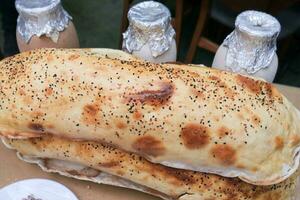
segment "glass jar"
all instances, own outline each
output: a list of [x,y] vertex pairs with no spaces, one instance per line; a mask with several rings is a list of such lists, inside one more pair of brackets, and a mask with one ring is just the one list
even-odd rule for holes
[[235,29],[231,34],[227,36],[222,44],[217,51],[213,61],[212,67],[223,70],[232,71],[238,73],[262,78],[269,82],[274,81],[278,66],[278,58],[276,52],[276,40],[280,31],[280,23],[273,17],[265,13],[256,11],[246,11],[237,16],[235,23]]
[[15,4],[19,15],[17,23],[17,29],[16,33],[17,41],[20,52],[26,51],[38,48],[43,48],[47,47],[52,48],[79,48],[79,43],[77,33],[74,25],[71,20],[71,16],[64,10],[61,4],[60,0],[16,0]]
[[137,4],[130,9],[128,13],[129,27],[123,34],[123,50],[124,50],[138,57],[154,63],[171,62],[176,62],[177,52],[176,43],[174,38],[175,36],[175,32],[170,23],[171,19],[170,11],[162,4],[157,2],[151,1],[147,1]]

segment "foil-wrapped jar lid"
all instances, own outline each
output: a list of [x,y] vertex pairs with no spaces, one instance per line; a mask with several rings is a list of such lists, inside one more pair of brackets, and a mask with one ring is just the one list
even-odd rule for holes
[[271,62],[276,51],[276,40],[279,34],[281,28],[280,24],[277,19],[268,14],[262,12],[256,11],[244,11],[236,17],[235,26],[235,30],[229,35],[225,39],[223,43],[228,49],[225,62],[226,67],[230,68],[233,72],[238,72],[243,69],[249,74],[253,74],[260,70],[260,69],[268,67]]
[[128,14],[129,26],[127,30],[123,34],[123,49],[128,52],[137,51],[141,49],[146,43],[149,43],[150,50],[153,57],[156,57],[161,55],[169,49],[172,41],[175,35],[175,32],[170,23],[171,21],[171,16],[170,12],[167,7],[160,3],[152,1],[146,1],[135,5],[129,10]]
[[57,42],[59,37],[59,32],[63,31],[67,27],[69,22],[72,18],[63,8],[60,0],[16,0],[15,5],[19,15],[17,22],[17,30],[22,39],[27,43],[28,43],[33,35],[39,36],[44,35],[51,38],[53,42]]

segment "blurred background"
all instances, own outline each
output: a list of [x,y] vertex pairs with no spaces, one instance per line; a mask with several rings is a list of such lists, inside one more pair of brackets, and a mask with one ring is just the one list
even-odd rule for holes
[[[190,63],[203,64],[210,66],[212,63],[216,48],[222,43],[224,39],[234,28],[234,21],[238,13],[246,10],[253,9],[266,12],[276,17],[282,25],[282,31],[278,39],[278,43],[279,69],[276,77],[275,82],[278,83],[300,87],[300,0],[271,0],[251,1],[229,0],[161,0],[159,1],[166,5],[171,11],[174,21],[174,25],[177,32],[180,32],[177,39],[178,43],[178,61]],[[81,47],[110,48],[116,49],[120,48],[120,38],[122,30],[124,31],[126,27],[126,13],[128,8],[141,0],[90,0],[86,1],[80,0],[62,0],[63,6],[69,13],[73,17],[73,21],[76,27]],[[1,50],[0,57],[12,55],[18,52],[15,39],[15,31],[17,14],[14,8],[14,0],[0,0],[0,42]]]

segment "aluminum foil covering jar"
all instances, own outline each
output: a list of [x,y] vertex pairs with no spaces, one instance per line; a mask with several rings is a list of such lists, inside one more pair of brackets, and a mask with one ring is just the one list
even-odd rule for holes
[[266,13],[255,11],[245,11],[238,15],[235,22],[235,30],[225,38],[224,42],[219,48],[215,56],[212,66],[223,70],[232,71],[238,73],[262,78],[269,82],[273,81],[275,77],[278,65],[278,58],[276,52],[276,40],[279,34],[281,27],[277,19]]
[[170,23],[171,21],[171,17],[170,12],[167,7],[160,3],[152,1],[146,1],[135,5],[129,10],[128,14],[129,26],[127,30],[123,34],[123,50],[124,50],[148,61],[157,63],[166,62],[172,62],[176,61],[177,52],[175,38],[175,32]]
[[63,8],[60,0],[16,0],[15,5],[19,15],[17,22],[17,28],[16,33],[17,41],[20,52],[34,49],[39,48],[47,47],[60,48],[74,48],[79,47],[79,43],[75,27],[71,20],[71,17]]

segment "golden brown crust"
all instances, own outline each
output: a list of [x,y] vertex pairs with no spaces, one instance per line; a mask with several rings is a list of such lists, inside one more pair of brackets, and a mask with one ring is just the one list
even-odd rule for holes
[[147,156],[152,156],[157,157],[155,156],[163,155],[165,152],[165,148],[161,142],[161,141],[151,136],[144,136],[139,138],[133,143],[132,148],[141,154]]
[[223,165],[233,165],[236,161],[236,150],[234,149],[230,146],[226,144],[218,144],[212,149],[211,154],[212,154],[214,158],[218,159]]
[[202,125],[194,124],[187,124],[182,130],[180,135],[183,141],[183,144],[189,149],[197,149],[201,148],[205,146],[209,143],[209,135],[210,135],[207,130],[208,128]]
[[215,175],[166,167],[162,165],[151,163],[140,156],[122,151],[99,143],[91,142],[79,142],[56,138],[51,136],[22,140],[9,139],[5,141],[18,151],[25,155],[43,158],[49,158],[65,160],[74,162],[88,166],[98,170],[124,178],[133,182],[147,187],[154,191],[165,194],[176,199],[212,199],[225,200],[229,199],[236,200],[264,200],[268,199],[277,200],[291,200],[294,193],[297,174],[294,175],[280,184],[267,186],[255,186],[244,182],[236,178],[227,178]]
[[[128,59],[122,60],[99,55],[96,50],[64,49],[40,49],[20,54],[0,61],[0,80],[1,86],[0,101],[0,135],[21,138],[38,137],[48,134],[80,140],[89,140],[102,141],[119,147],[129,152],[138,153],[153,162],[175,167],[220,174],[224,176],[237,177],[252,183],[266,185],[282,181],[292,174],[298,166],[295,155],[300,149],[299,141],[300,131],[299,114],[295,107],[270,84],[260,80],[208,68],[169,64],[156,64]],[[221,154],[219,149],[223,145],[232,151]],[[145,137],[152,137],[152,142],[140,142]]]

